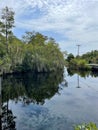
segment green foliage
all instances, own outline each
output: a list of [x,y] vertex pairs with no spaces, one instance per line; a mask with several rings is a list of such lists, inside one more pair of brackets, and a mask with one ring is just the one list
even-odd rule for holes
[[84,59],[89,63],[93,63],[98,64],[98,51],[97,50],[93,50],[95,51],[92,51],[82,55],[81,58]]
[[85,59],[75,58],[73,59],[71,59],[68,65],[69,68],[76,69],[85,70],[89,70],[90,68],[91,67],[87,66],[87,63]]
[[[19,72],[24,71],[29,71],[27,70],[38,72],[47,72],[54,71],[59,69],[63,69],[64,67],[64,58],[63,53],[61,53],[59,48],[54,39],[46,37],[41,34],[37,33],[36,32],[33,36],[34,39],[37,39],[28,43],[26,44],[25,44],[20,40],[17,38],[12,34],[10,35],[8,39],[9,43],[8,45],[8,49],[6,50],[6,46],[4,43],[3,39],[5,39],[5,37],[1,35],[0,34],[0,39],[2,39],[2,40],[0,43],[0,74],[5,73]],[[8,53],[7,51],[8,50]]]
[[13,25],[14,23],[14,13],[10,7],[9,9],[6,5],[6,7],[2,9],[1,20],[1,24],[5,26],[2,26],[2,30],[3,30],[5,34],[6,32],[6,28],[9,33],[10,31],[10,29],[15,26]]
[[26,32],[26,33],[23,37],[23,42],[27,44],[32,43],[30,44],[37,45],[44,45],[45,41],[47,40],[47,36],[45,36],[38,32]]
[[0,55],[1,59],[5,54],[6,56],[6,48],[4,44],[0,43]]
[[7,54],[2,58],[0,58],[0,74],[5,73],[6,73],[10,72],[11,62],[9,56]]
[[22,65],[24,70],[33,70],[37,72],[43,72],[54,71],[58,69],[63,69],[64,65],[64,60],[63,55],[60,51],[57,44],[50,43],[50,41],[48,41],[47,44],[42,45],[44,46],[41,46],[37,44],[38,45],[27,44],[26,47],[25,57],[24,58],[23,63]]
[[8,53],[8,41],[9,35],[13,32],[11,30],[14,26],[14,13],[10,7],[9,9],[6,5],[6,7],[2,9],[1,17],[0,26],[0,33],[5,36],[6,49]]
[[74,59],[74,55],[71,53],[69,54],[68,55],[66,60],[69,62],[73,59]]
[[6,7],[2,9],[0,24],[0,74],[5,73],[18,72],[32,70],[30,71],[43,72],[47,72],[54,71],[58,69],[63,69],[64,67],[64,58],[63,53],[61,53],[59,48],[58,45],[53,38],[49,38],[38,32],[26,32],[26,33],[23,37],[23,42],[16,37],[15,37],[11,31],[12,27],[14,27],[14,13],[11,8]]
[[88,66],[88,64],[93,63],[94,64],[98,64],[98,51],[96,50],[94,51],[92,51],[82,55],[83,56],[77,56],[75,57],[71,54],[69,54],[66,60],[66,66],[72,68],[72,69],[87,70],[91,70],[92,67]]
[[91,123],[79,125],[75,126],[74,130],[98,130],[98,128],[95,123],[89,122]]
[[[3,40],[0,44],[0,74],[5,73],[10,73],[16,70],[17,69],[18,71],[18,67],[21,68],[19,67],[22,63],[22,62],[24,55],[24,44],[19,40],[15,37],[13,37],[10,41],[10,43],[8,45],[8,52],[7,54],[6,46],[3,42]],[[2,36],[3,38],[5,37],[3,36]]]
[[18,67],[21,68],[18,66],[21,66],[24,56],[24,45],[21,41],[16,38],[15,37],[12,41],[12,43],[9,43],[8,49],[9,53],[9,57],[11,61],[11,69],[12,71],[16,71],[17,70],[18,72]]

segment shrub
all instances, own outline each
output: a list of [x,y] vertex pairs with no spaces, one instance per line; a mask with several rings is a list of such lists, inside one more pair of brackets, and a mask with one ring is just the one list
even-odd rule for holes
[[76,125],[74,129],[75,130],[98,130],[98,128],[95,123],[91,122],[87,124],[85,123],[86,124]]

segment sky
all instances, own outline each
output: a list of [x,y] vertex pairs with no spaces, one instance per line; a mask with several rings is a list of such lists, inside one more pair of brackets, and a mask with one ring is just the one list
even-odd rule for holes
[[77,55],[78,48],[77,45],[80,45],[79,52],[80,55],[84,53],[88,52],[92,50],[98,50],[98,0],[0,0],[0,14],[3,7],[7,6],[10,8],[12,8],[15,13],[15,27],[13,30],[14,36],[15,34],[18,38],[22,38],[26,31],[32,31],[39,32],[49,37],[53,37],[59,45],[62,51],[67,51],[68,53],[72,53],[75,55]]

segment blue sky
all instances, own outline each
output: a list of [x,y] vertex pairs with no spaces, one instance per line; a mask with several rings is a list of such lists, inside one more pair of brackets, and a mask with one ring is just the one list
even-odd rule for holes
[[15,26],[16,26],[13,30],[14,34],[20,38],[21,38],[23,34],[27,31],[37,31],[41,33],[50,37],[53,37],[59,45],[62,51],[66,51],[69,53],[77,54],[77,44],[80,44],[80,54],[82,54],[92,50],[98,49],[98,0],[16,0],[0,0],[0,10],[6,6],[13,8],[15,12]]

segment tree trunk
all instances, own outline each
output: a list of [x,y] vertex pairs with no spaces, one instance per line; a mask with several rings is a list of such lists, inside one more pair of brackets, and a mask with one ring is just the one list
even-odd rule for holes
[[6,33],[5,31],[6,35],[6,44],[7,54],[8,52],[8,36],[7,23],[7,19],[6,21],[6,26],[5,24]]
[[2,113],[2,102],[1,97],[2,99],[1,92],[1,76],[0,79],[0,130],[2,130],[2,119],[1,121]]

